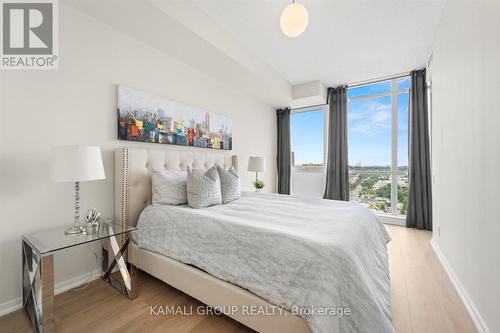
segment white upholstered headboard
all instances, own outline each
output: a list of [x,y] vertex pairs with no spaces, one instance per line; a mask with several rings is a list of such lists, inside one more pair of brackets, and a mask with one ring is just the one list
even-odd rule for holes
[[237,171],[238,167],[237,156],[227,152],[215,150],[193,151],[182,150],[162,149],[132,148],[120,148],[115,151],[115,220],[119,221],[124,225],[136,226],[140,214],[145,207],[151,204],[151,199],[152,193],[150,171],[153,167],[159,170],[187,170],[188,166],[192,168],[205,170],[217,164],[227,168],[233,166]]

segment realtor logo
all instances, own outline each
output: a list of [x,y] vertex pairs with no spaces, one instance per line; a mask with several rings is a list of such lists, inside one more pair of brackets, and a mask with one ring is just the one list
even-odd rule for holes
[[1,56],[0,69],[56,69],[58,64],[58,9],[57,11],[58,0],[40,0],[36,1],[28,0],[0,0],[1,16],[2,20],[1,29]]

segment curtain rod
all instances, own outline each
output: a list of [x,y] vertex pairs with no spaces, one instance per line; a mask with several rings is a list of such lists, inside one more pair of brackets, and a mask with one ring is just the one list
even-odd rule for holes
[[398,79],[410,75],[410,72],[406,72],[398,74],[382,77],[381,77],[374,79],[359,81],[347,84],[349,88],[362,86],[365,85],[377,83],[394,79]]
[[329,105],[326,103],[322,103],[324,104],[319,104],[307,106],[294,108],[289,109],[292,111],[304,109],[313,108],[323,106]]

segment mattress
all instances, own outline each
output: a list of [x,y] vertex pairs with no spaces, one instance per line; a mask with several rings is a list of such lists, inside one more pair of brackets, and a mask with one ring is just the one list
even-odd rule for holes
[[241,199],[225,204],[202,209],[192,209],[186,206],[148,206],[139,216],[137,242],[139,247],[197,267],[216,277],[244,288],[269,302],[304,318],[313,332],[394,332],[390,312],[390,286],[386,243],[391,239],[384,227],[372,212],[362,205],[346,202],[271,194],[251,193],[244,192]]

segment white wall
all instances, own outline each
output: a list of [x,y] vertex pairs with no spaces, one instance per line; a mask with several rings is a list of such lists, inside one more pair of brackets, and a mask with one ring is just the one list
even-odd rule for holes
[[491,332],[500,332],[500,260],[500,221],[498,211],[500,184],[500,40],[500,2],[491,0],[455,0],[448,2],[435,42],[430,72],[433,87],[432,146],[433,171],[435,175],[434,194],[434,239],[471,303]]
[[[262,155],[266,157],[268,171],[261,176],[270,189],[274,188],[275,172],[275,112],[273,108],[179,61],[88,16],[61,2],[60,15],[60,69],[51,71],[0,71],[0,209],[1,214],[0,245],[0,306],[21,296],[21,234],[53,226],[70,225],[72,217],[72,183],[51,183],[47,177],[51,146],[73,144],[98,145],[102,147],[107,180],[82,183],[82,210],[92,207],[98,207],[105,216],[113,216],[113,150],[119,146],[135,144],[116,140],[116,84],[123,84],[208,110],[225,114],[233,118],[233,152],[239,155],[243,189],[250,189],[253,174],[245,171],[248,155]],[[67,252],[55,258],[56,283],[97,268],[88,249]],[[167,149],[183,149],[176,146],[161,146]],[[162,148],[151,144],[141,144],[151,148]]]
[[326,171],[322,168],[309,168],[293,167],[291,176],[292,182],[292,195],[297,196],[310,197],[314,197],[323,198],[326,181]]

